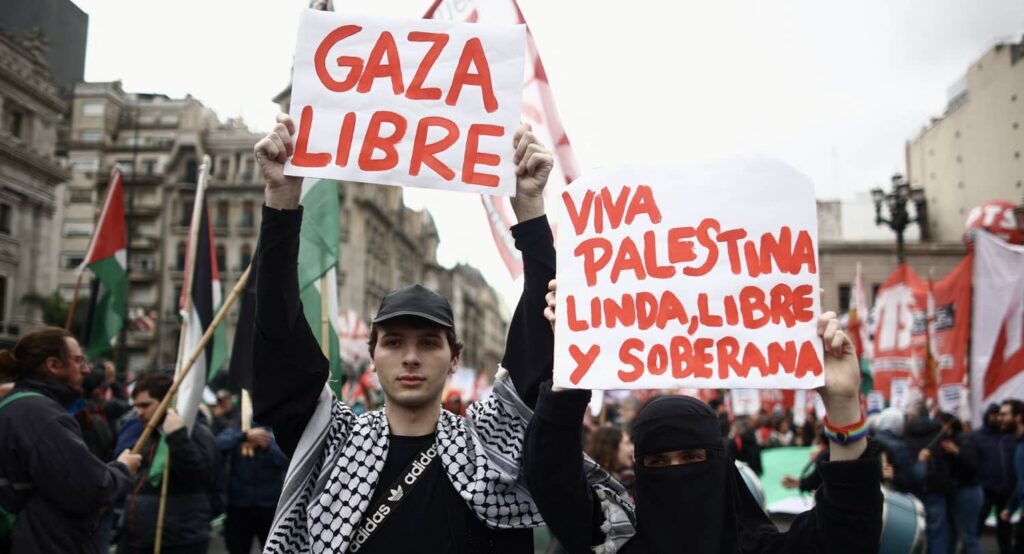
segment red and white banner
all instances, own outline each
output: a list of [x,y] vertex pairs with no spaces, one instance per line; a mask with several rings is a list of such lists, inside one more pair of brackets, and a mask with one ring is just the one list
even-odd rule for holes
[[1024,398],[1024,303],[1024,247],[1011,245],[986,232],[977,232],[975,236],[974,301],[971,334],[972,349],[971,360],[971,385],[972,415],[975,426],[982,425],[982,414],[987,404],[1011,398]]
[[[904,399],[904,386],[910,391],[919,391],[927,385],[929,397],[939,401],[943,410],[957,413],[964,407],[955,403],[965,400],[962,395],[944,394],[943,389],[963,386],[966,382],[967,352],[970,329],[971,283],[971,256],[969,255],[947,275],[932,287],[931,309],[929,309],[929,283],[904,264],[880,287],[876,296],[872,353],[870,364],[874,381],[874,389],[882,393],[890,402],[894,385],[900,387],[900,397]],[[934,359],[934,374],[929,376],[928,369],[929,351]]]
[[[560,120],[542,61],[534,38],[527,24],[527,47],[521,110],[522,120],[531,124],[534,134],[551,148],[557,160],[545,191],[548,206],[554,206],[565,186],[578,176],[578,169],[571,145]],[[523,14],[515,0],[436,0],[427,12],[425,18],[501,24],[526,24]],[[515,249],[509,228],[517,223],[508,198],[481,195],[481,199],[498,249],[514,280],[522,274],[522,262],[519,252]]]

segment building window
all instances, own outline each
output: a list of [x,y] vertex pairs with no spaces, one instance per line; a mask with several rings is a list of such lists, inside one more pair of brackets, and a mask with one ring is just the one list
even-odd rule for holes
[[182,285],[176,285],[174,288],[174,295],[170,300],[171,304],[170,307],[170,311],[173,313],[178,311],[180,307],[180,303],[183,289]]
[[849,308],[850,304],[852,288],[849,283],[841,283],[838,290],[839,305],[838,307],[839,311],[844,311]]
[[0,126],[5,131],[18,138],[27,139],[27,135],[29,130],[29,116],[28,112],[9,101],[4,104],[3,108],[2,117],[0,117]]
[[218,269],[226,268],[226,252],[225,247],[222,243],[216,246],[216,261]]
[[191,226],[191,221],[193,209],[194,197],[191,195],[182,195],[182,209],[180,221],[180,226],[187,227]]
[[228,221],[229,207],[228,201],[224,200],[217,201],[216,212],[215,227],[223,229],[227,229],[229,225]]
[[85,143],[89,143],[93,144],[102,142],[103,138],[103,132],[98,130],[88,130],[79,132],[79,138],[81,142]]
[[184,182],[191,183],[197,182],[198,170],[198,165],[195,159],[189,159],[186,163],[184,178]]
[[104,115],[105,111],[105,104],[101,102],[85,102],[82,107],[82,112],[84,116],[95,117],[100,117]]
[[62,269],[71,270],[76,269],[81,266],[85,258],[85,253],[62,253],[60,257],[60,265]]
[[245,229],[252,229],[255,225],[255,203],[251,200],[244,200],[242,207],[242,220],[241,218],[240,226]]
[[156,259],[152,256],[147,255],[143,256],[137,256],[133,257],[133,265],[139,270],[145,272],[153,272],[156,268]]
[[228,176],[228,172],[230,165],[230,159],[227,157],[221,157],[216,160],[215,164],[216,164],[215,178],[222,181],[226,180]]
[[64,222],[63,233],[64,237],[88,237],[92,236],[94,225],[91,220],[69,220]]
[[160,117],[160,123],[163,125],[173,126],[177,126],[179,122],[179,118],[178,115],[172,115],[164,115]]
[[185,271],[186,256],[187,250],[186,243],[180,240],[177,245],[177,254],[176,267],[178,271]]
[[243,244],[240,251],[240,269],[243,270],[249,266],[252,256],[252,247],[248,244]]
[[245,161],[243,173],[241,181],[247,183],[253,182],[254,176],[254,160],[251,158],[247,158]]
[[143,171],[145,175],[152,176],[156,174],[157,159],[147,159],[142,162],[143,166]]
[[13,225],[13,209],[10,204],[0,203],[0,233],[8,235],[12,235]]
[[93,201],[92,189],[75,188],[73,189],[68,189],[68,202],[78,204],[91,204]]

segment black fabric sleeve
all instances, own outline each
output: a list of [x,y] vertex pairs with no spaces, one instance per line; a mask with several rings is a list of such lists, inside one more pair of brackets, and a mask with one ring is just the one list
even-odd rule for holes
[[516,247],[522,254],[524,273],[523,291],[514,313],[510,324],[502,366],[508,370],[519,396],[530,408],[535,405],[541,382],[551,379],[553,364],[554,336],[550,324],[544,316],[549,281],[555,278],[556,261],[552,233],[546,216],[540,216],[510,227]]
[[254,418],[262,424],[273,427],[279,446],[288,456],[292,455],[315,408],[320,393],[329,376],[329,365],[303,314],[298,287],[298,263],[299,239],[303,210],[278,210],[263,206],[256,277],[256,311],[253,341],[253,390]]
[[544,383],[540,390],[535,413],[527,429],[523,457],[523,465],[526,482],[531,494],[551,532],[569,552],[591,552],[592,545],[601,544],[603,537],[600,528],[604,520],[598,501],[584,474],[582,436],[582,421],[584,412],[590,399],[590,391],[578,390],[550,391],[550,383]]
[[876,447],[870,446],[860,460],[833,462],[819,461],[816,472],[821,476],[822,484],[815,496],[815,507],[797,517],[786,533],[775,533],[763,535],[756,548],[746,550],[751,552],[774,553],[804,552],[811,553],[851,553],[877,552],[882,529],[882,495],[880,487],[881,473]]
[[211,434],[202,424],[197,422],[194,426],[191,437],[185,427],[166,435],[169,456],[171,457],[170,472],[175,482],[197,482],[207,484],[211,484],[213,477],[217,454],[215,442]]

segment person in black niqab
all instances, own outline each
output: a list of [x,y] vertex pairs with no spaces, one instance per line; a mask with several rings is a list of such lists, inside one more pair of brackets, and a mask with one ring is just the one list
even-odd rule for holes
[[[636,416],[631,432],[635,447],[635,514],[627,519],[616,515],[623,495],[609,494],[610,479],[595,478],[596,466],[582,455],[580,423],[591,393],[585,390],[552,390],[550,384],[542,388],[524,445],[523,469],[530,492],[551,532],[568,552],[683,553],[709,554],[758,553],[862,553],[878,551],[882,525],[881,470],[875,449],[863,438],[845,445],[833,442],[831,460],[817,463],[822,482],[816,493],[816,507],[794,518],[788,532],[779,532],[747,488],[723,442],[718,418],[705,402],[686,396],[660,396],[649,402]],[[858,396],[859,368],[852,346],[840,329],[834,312],[820,317],[817,331],[824,341],[826,385],[818,390],[837,425],[850,425],[862,417]],[[554,320],[554,284],[548,296],[548,318]]]

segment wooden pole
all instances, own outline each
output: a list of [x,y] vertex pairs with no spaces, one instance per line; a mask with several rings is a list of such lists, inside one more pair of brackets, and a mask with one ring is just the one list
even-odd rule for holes
[[181,309],[183,317],[179,335],[179,346],[175,372],[180,373],[183,360],[183,345],[187,336],[189,316],[192,306],[191,292],[192,292],[195,271],[196,255],[199,237],[199,229],[202,215],[202,209],[204,205],[205,193],[211,161],[210,157],[206,155],[200,168],[197,184],[196,194],[193,204],[193,213],[191,219],[189,234],[189,248],[185,271],[185,279],[182,297],[184,303]]
[[73,317],[79,296],[81,282],[85,271],[80,271],[77,277],[72,299],[69,308],[64,328],[66,331],[70,331]]
[[251,264],[242,275],[214,318],[196,347],[182,367],[181,372],[177,374],[171,387],[160,403],[156,411],[133,448],[131,452],[139,454],[151,435],[158,421],[162,419],[167,410],[171,400],[177,392],[181,384],[212,338],[217,328],[222,322],[235,302],[242,293],[249,278],[251,269]]
[[165,465],[162,478],[161,492],[161,496],[158,509],[158,514],[155,537],[154,554],[160,554],[162,547],[162,535],[165,518],[169,477],[169,468],[171,461],[170,451],[168,449],[165,460]]
[[[252,427],[251,421],[253,408],[250,394],[246,389],[242,389],[241,408],[241,427],[244,432],[248,432]],[[246,457],[252,457],[254,454],[253,445],[243,442],[241,454]]]

